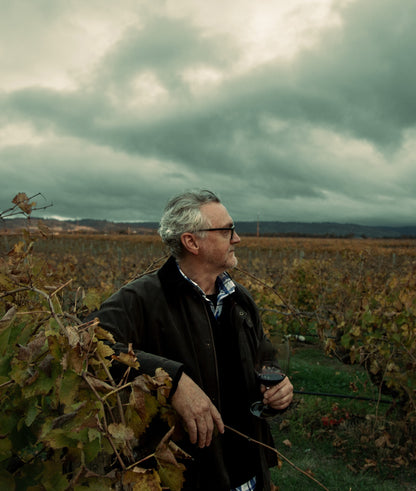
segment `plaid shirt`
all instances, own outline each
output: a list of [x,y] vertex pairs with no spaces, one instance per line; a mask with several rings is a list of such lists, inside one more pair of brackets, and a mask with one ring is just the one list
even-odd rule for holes
[[[186,276],[178,264],[178,268],[184,278],[188,281],[200,292],[202,296],[209,304],[213,313],[215,318],[218,319],[222,312],[223,304],[224,299],[235,291],[235,285],[227,272],[225,272],[218,276],[216,282],[218,290],[217,299],[216,305],[208,298],[204,291],[200,288],[198,284]],[[249,487],[246,491],[250,491]]]
[[256,487],[256,477],[253,477],[251,480],[237,487],[230,491],[255,491]]

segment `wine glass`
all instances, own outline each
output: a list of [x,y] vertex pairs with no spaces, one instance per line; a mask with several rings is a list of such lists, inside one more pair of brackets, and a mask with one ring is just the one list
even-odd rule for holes
[[[259,383],[265,385],[267,389],[282,382],[286,376],[285,371],[280,367],[278,359],[278,350],[269,342],[260,347],[257,356],[255,364],[255,371],[257,379]],[[265,419],[276,417],[281,411],[270,408],[269,406],[261,401],[255,401],[250,408],[251,413],[257,417]]]

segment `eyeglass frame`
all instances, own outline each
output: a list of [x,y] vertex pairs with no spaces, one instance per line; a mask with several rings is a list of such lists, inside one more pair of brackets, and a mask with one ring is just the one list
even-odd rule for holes
[[215,231],[231,231],[230,241],[233,240],[234,235],[236,227],[234,223],[231,227],[212,228],[201,229],[194,231],[196,232]]

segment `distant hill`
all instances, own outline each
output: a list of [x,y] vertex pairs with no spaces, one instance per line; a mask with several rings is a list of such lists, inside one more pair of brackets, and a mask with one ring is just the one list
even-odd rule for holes
[[69,220],[45,219],[32,216],[30,219],[20,218],[7,219],[0,222],[0,234],[9,233],[15,233],[28,226],[32,229],[36,229],[38,222],[41,222],[49,228],[52,232],[57,234],[62,233],[108,234],[142,234],[157,233],[158,223],[129,223],[113,222],[105,220],[86,219],[76,220]]
[[[299,222],[288,222],[268,221],[266,222],[259,222],[258,226],[260,235],[276,235],[299,236],[352,237],[387,238],[416,237],[416,226],[398,226],[394,227],[388,226],[367,226],[355,224],[346,224],[331,222],[315,222],[311,223]],[[257,234],[257,222],[242,222],[237,224],[240,233],[253,235]]]
[[[387,238],[416,237],[416,226],[366,226],[354,224],[347,224],[328,222],[319,223],[267,221],[261,222],[253,222],[244,221],[236,223],[238,233],[242,235],[256,235],[258,227],[260,236],[287,236],[330,237],[354,237]],[[126,234],[157,234],[158,222],[139,222],[131,223],[89,219],[60,221],[55,219],[45,219],[32,217],[28,220],[23,218],[6,219],[0,222],[0,234],[11,234],[19,232],[22,228],[27,227],[29,222],[31,227],[37,228],[37,222],[41,221],[54,233]]]

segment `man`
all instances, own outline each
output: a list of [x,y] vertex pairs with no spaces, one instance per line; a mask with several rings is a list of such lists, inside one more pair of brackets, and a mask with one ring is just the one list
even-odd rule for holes
[[[157,272],[146,275],[128,284],[104,303],[97,315],[102,326],[112,332],[117,342],[114,348],[124,350],[131,342],[143,372],[153,375],[156,368],[163,367],[172,377],[171,404],[181,418],[188,435],[188,440],[178,444],[193,456],[193,461],[187,465],[185,489],[193,490],[227,491],[231,489],[259,491],[271,489],[269,467],[277,464],[274,453],[226,428],[224,424],[268,445],[274,445],[266,422],[251,415],[249,407],[258,397],[259,387],[255,377],[254,366],[255,355],[261,345],[268,342],[264,335],[256,306],[246,289],[233,281],[226,271],[236,266],[235,247],[240,241],[232,219],[218,197],[209,191],[185,192],[173,198],[166,207],[160,225],[159,233],[172,254],[168,260]],[[293,388],[287,376],[282,383],[267,390],[262,387],[264,401],[277,411],[287,408],[293,398]]]

